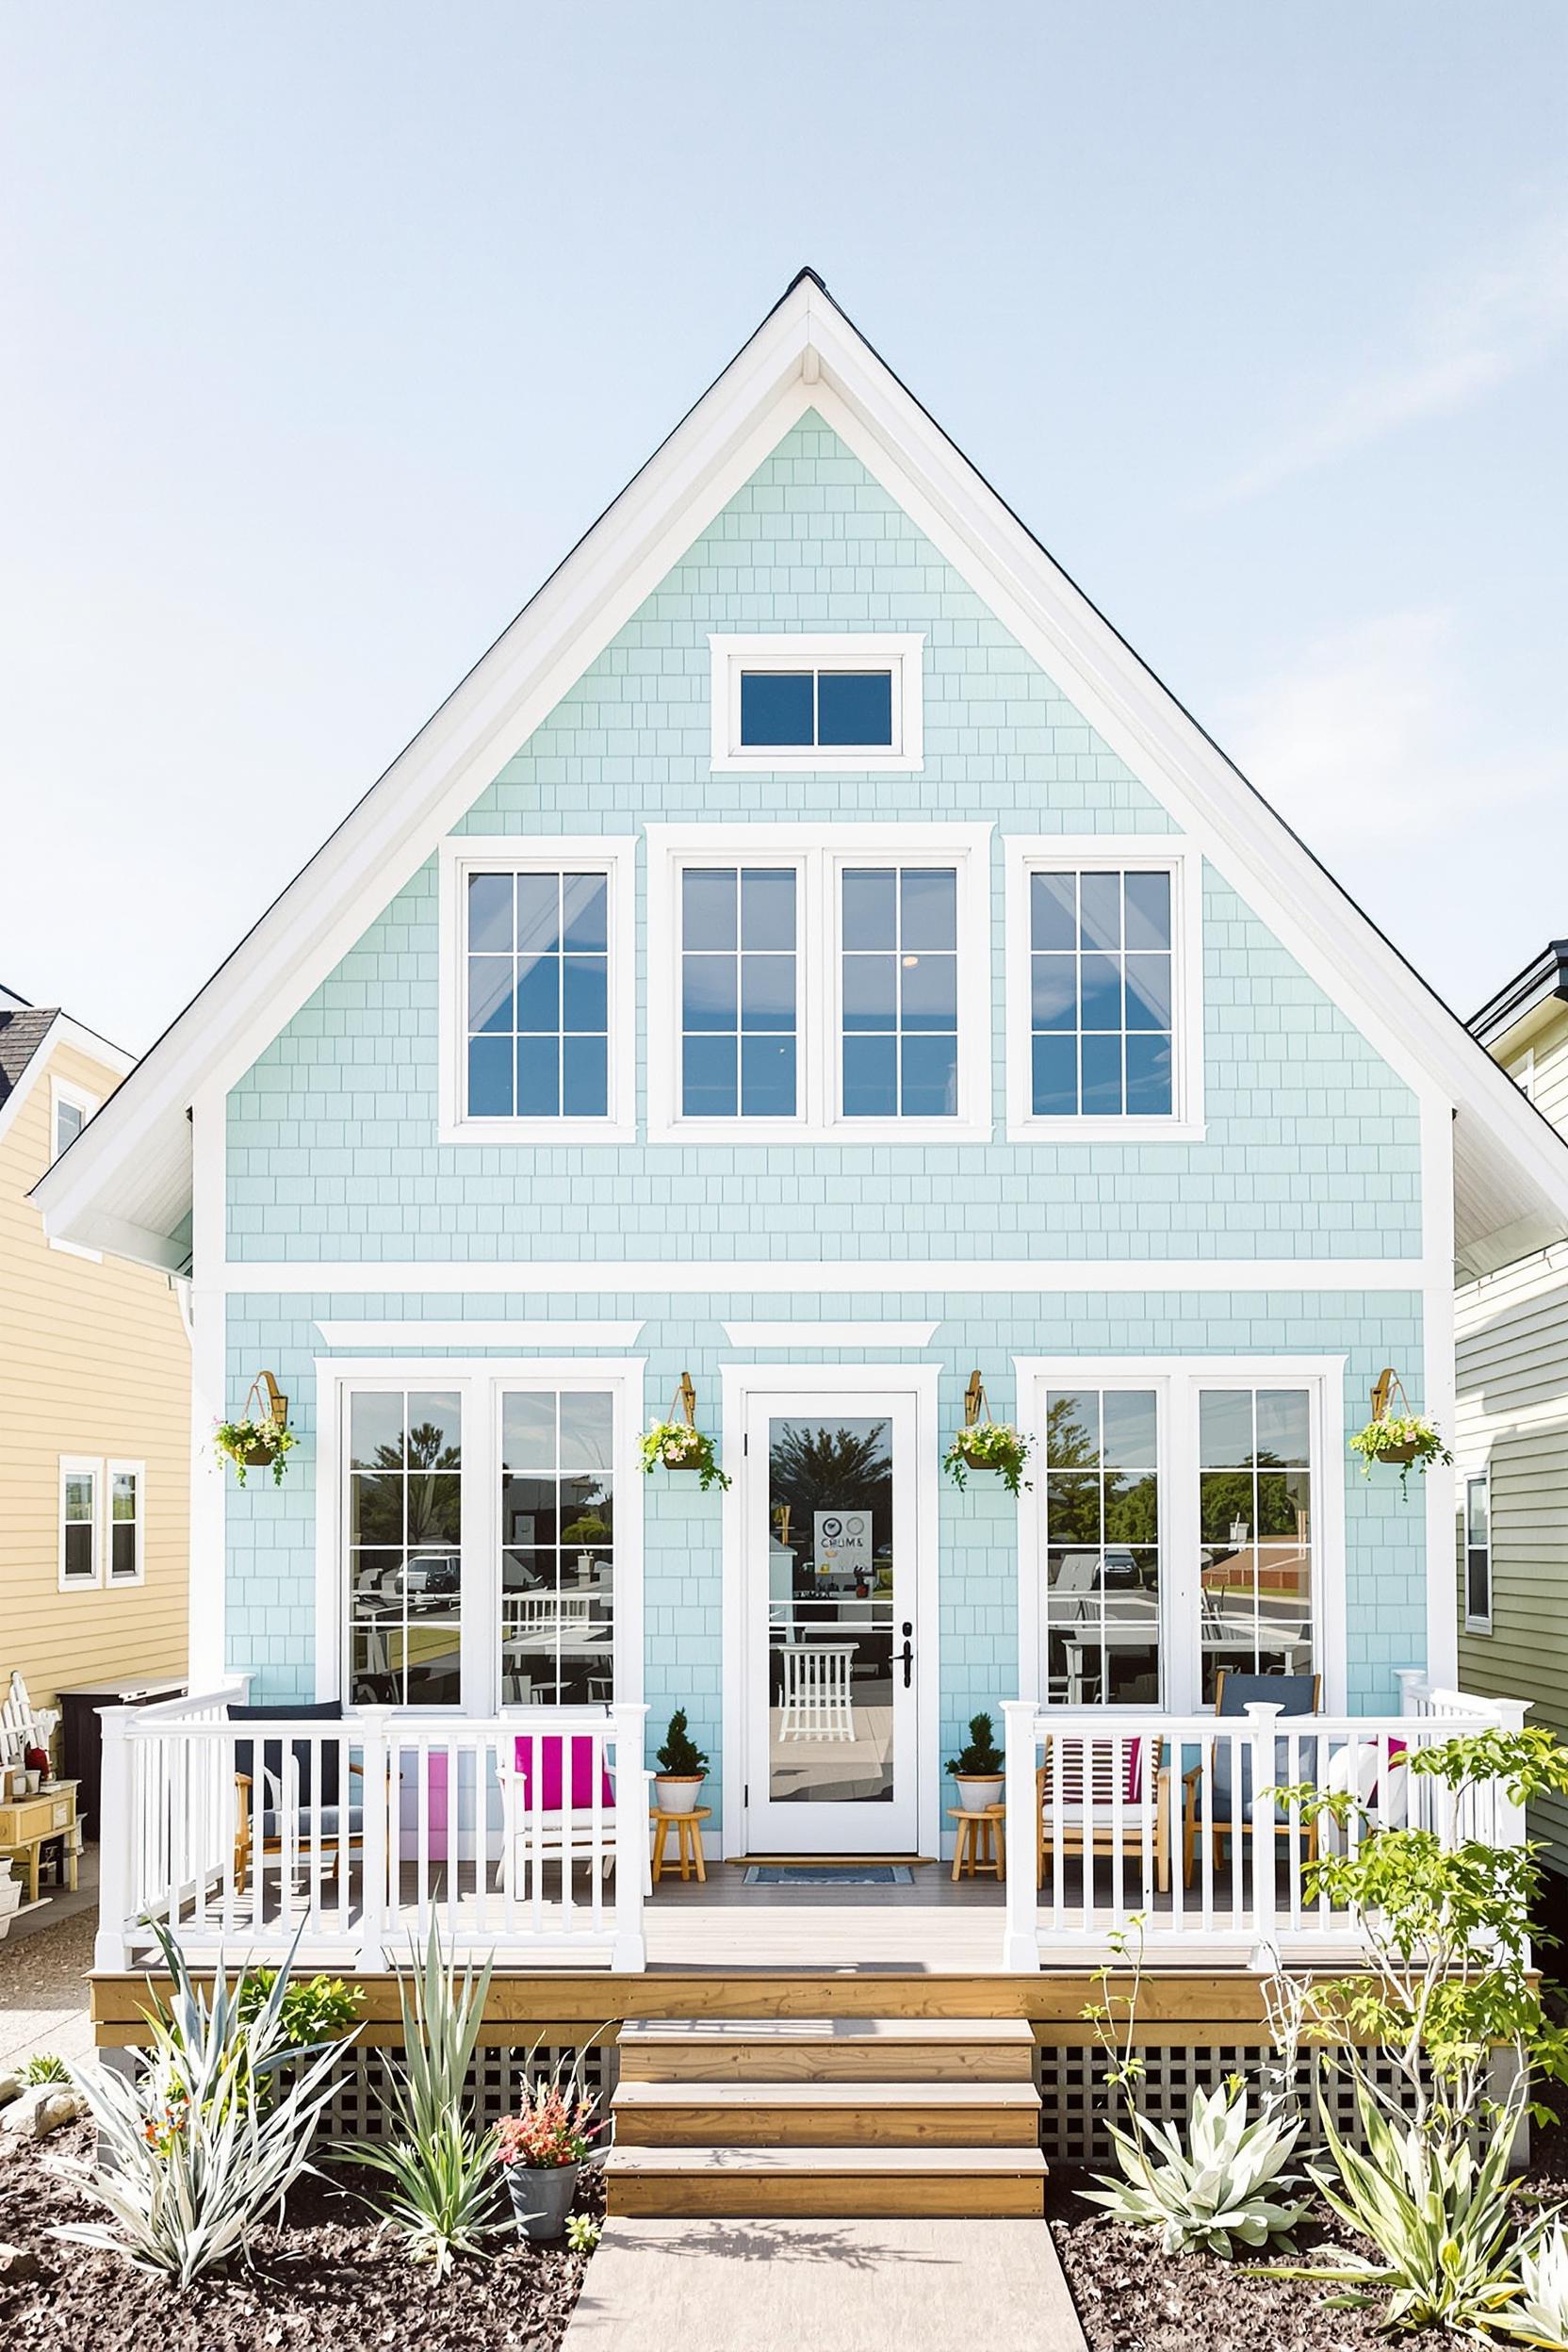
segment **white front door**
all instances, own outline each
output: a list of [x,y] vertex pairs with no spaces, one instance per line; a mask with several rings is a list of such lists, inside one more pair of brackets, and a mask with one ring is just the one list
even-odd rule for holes
[[912,1389],[834,1386],[830,1368],[794,1387],[750,1391],[745,1399],[741,1509],[745,1667],[745,1843],[751,1853],[911,1853],[919,1842],[917,1710],[922,1679],[916,1665],[923,1633],[917,1612],[917,1395]]

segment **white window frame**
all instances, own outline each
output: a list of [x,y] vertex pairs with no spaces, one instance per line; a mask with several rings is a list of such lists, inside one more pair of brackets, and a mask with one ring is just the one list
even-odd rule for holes
[[[1007,1136],[1009,1141],[1044,1143],[1151,1142],[1192,1143],[1204,1139],[1201,854],[1182,837],[1091,835],[1008,836],[1005,841]],[[1168,1114],[1037,1116],[1033,1109],[1032,1060],[1030,878],[1035,873],[1086,870],[1165,872],[1171,876],[1172,939],[1172,1110]]]
[[[1461,1482],[1461,1544],[1464,1625],[1465,1632],[1487,1636],[1493,1634],[1494,1601],[1491,1481],[1491,1466],[1488,1462],[1477,1470],[1464,1473]],[[1470,1586],[1469,1574],[1471,1550],[1469,1508],[1471,1487],[1483,1484],[1487,1491],[1486,1587],[1487,1608],[1484,1615],[1472,1614],[1470,1607]]]
[[[125,1458],[110,1458],[105,1462],[103,1486],[103,1581],[108,1589],[130,1589],[143,1585],[146,1579],[146,1466],[143,1461]],[[136,1513],[133,1524],[136,1531],[136,1565],[133,1575],[116,1574],[114,1562],[113,1487],[117,1475],[128,1475],[135,1478]]]
[[[992,1136],[990,876],[990,824],[981,822],[952,825],[904,824],[650,825],[647,829],[648,1138],[650,1144],[865,1143],[869,1145],[988,1142]],[[797,874],[797,1111],[793,1119],[687,1119],[680,1111],[680,875],[688,866],[792,866]],[[840,1022],[841,982],[841,873],[867,865],[952,867],[957,873],[958,1103],[953,1119],[848,1119],[842,1114]]]
[[1345,1357],[1014,1357],[1020,1427],[1036,1440],[1034,1488],[1019,1496],[1019,1672],[1021,1695],[1045,1706],[1045,1549],[1042,1539],[1046,1392],[1075,1387],[1153,1389],[1158,1400],[1161,1699],[1157,1713],[1176,1716],[1207,1713],[1201,1700],[1200,1588],[1198,1400],[1203,1388],[1300,1387],[1309,1391],[1315,1522],[1312,1548],[1312,1602],[1315,1669],[1321,1674],[1323,1712],[1343,1713],[1348,1706],[1345,1520]]
[[500,1390],[524,1386],[563,1390],[610,1390],[614,1396],[615,1538],[612,1669],[615,1700],[640,1704],[644,1686],[643,1581],[643,1483],[638,1441],[644,1423],[644,1358],[318,1358],[316,1697],[347,1702],[349,1659],[347,1396],[351,1390],[446,1389],[461,1394],[463,1419],[460,1673],[463,1695],[458,1708],[397,1707],[392,1712],[403,1723],[425,1713],[441,1722],[548,1714],[548,1709],[501,1708],[499,1637],[500,1550],[498,1510]]
[[[636,1104],[635,836],[447,836],[439,849],[439,1136],[441,1143],[564,1145],[631,1142],[634,1138]],[[603,873],[608,879],[608,1112],[603,1118],[472,1117],[466,1110],[466,907],[468,877],[475,873],[566,872]]]
[[[920,772],[923,763],[923,633],[710,635],[711,769],[716,774],[824,772]],[[886,668],[891,672],[891,746],[743,746],[741,740],[741,678],[743,671],[857,671]]]
[[81,1112],[84,1127],[99,1108],[101,1099],[74,1083],[51,1073],[50,1084],[50,1166],[60,1157],[62,1149],[58,1139],[58,1113],[63,1106]]
[[[106,1487],[103,1459],[62,1454],[58,1460],[57,1508],[57,1584],[61,1592],[102,1589],[105,1580],[104,1500]],[[92,1571],[90,1575],[68,1575],[66,1565],[65,1488],[68,1478],[90,1475],[93,1481],[93,1503],[89,1524],[92,1537]],[[74,1527],[85,1523],[73,1521]]]

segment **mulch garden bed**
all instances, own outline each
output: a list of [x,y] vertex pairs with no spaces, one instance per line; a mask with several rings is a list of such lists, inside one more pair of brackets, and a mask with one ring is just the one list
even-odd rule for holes
[[[351,2193],[359,2185],[374,2190],[378,2177],[334,2164],[297,2185],[282,2226],[262,2233],[253,2270],[206,2278],[181,2291],[115,2257],[52,2238],[52,2227],[104,2216],[49,2167],[55,2155],[89,2160],[92,2132],[81,2124],[0,2162],[0,2243],[24,2246],[40,2257],[39,2277],[0,2286],[0,2336],[8,2344],[72,2348],[72,2352],[558,2352],[588,2261],[558,2245],[526,2246],[510,2235],[498,2239],[495,2260],[462,2262],[441,2284],[409,2262],[397,2238],[378,2233],[377,2219]],[[578,2212],[602,2211],[602,2186],[591,2166],[579,2185]]]

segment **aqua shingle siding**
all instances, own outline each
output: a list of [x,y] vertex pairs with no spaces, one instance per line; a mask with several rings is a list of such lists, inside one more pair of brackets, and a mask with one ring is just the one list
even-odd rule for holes
[[[716,1403],[722,1319],[751,1315],[938,1316],[946,1429],[975,1362],[1004,1413],[1012,1353],[1347,1353],[1349,1426],[1380,1365],[1419,1362],[1418,1267],[1410,1294],[1144,1295],[755,1299],[724,1289],[725,1261],[876,1258],[1420,1258],[1420,1143],[1413,1095],[1211,866],[1203,870],[1206,1141],[1191,1145],[1014,1146],[1004,1137],[1003,850],[993,851],[994,1139],[988,1145],[533,1148],[438,1144],[436,868],[433,858],[396,897],[230,1094],[229,1253],[255,1264],[258,1290],[230,1302],[230,1386],[237,1397],[263,1361],[295,1397],[302,1444],[281,1494],[260,1482],[229,1499],[229,1649],[273,1693],[308,1690],[314,1655],[313,1317],[627,1315],[647,1317],[648,1397],[660,1401],[686,1365]],[[1167,813],[832,433],[809,416],[789,435],[468,810],[460,833],[635,833],[643,823],[761,818],[992,820],[999,833],[1169,833]],[[925,633],[925,764],[922,775],[710,775],[709,632],[921,629]],[[714,1265],[711,1297],[559,1298],[269,1297],[265,1261],[567,1261],[660,1258],[674,1253]],[[687,1702],[696,1734],[719,1757],[719,1511],[656,1479],[645,1490],[647,1692],[654,1719]],[[942,1495],[940,1628],[945,1744],[974,1708],[1011,1694],[1017,1674],[1012,1510],[978,1489]],[[1392,1701],[1394,1670],[1424,1656],[1423,1514],[1348,1478],[1350,1691],[1359,1706]],[[638,1000],[645,1002],[639,859]],[[639,1037],[639,1134],[646,1114]]]

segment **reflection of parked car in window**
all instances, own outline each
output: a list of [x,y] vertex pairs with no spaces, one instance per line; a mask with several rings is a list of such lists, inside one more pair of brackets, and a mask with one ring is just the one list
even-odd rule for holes
[[459,1557],[454,1553],[430,1553],[414,1556],[408,1560],[405,1572],[405,1592],[410,1605],[422,1601],[432,1603],[459,1592]]

